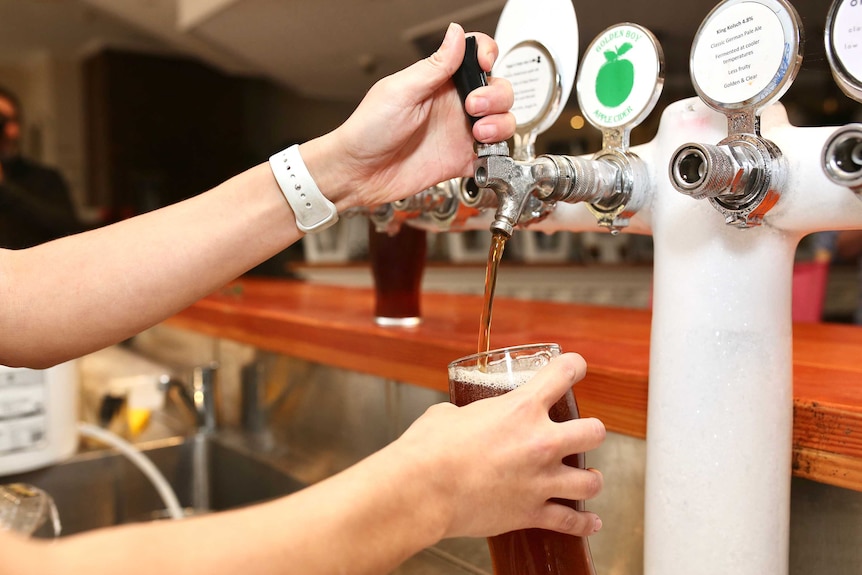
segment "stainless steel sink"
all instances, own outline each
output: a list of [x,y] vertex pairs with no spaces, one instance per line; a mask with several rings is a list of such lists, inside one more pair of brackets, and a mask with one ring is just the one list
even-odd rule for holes
[[[284,462],[289,458],[270,455],[252,448],[242,435],[221,434],[167,439],[137,446],[159,469],[174,489],[181,504],[189,514],[226,510],[286,495],[303,488],[305,484],[293,477]],[[0,477],[0,483],[25,482],[41,488],[53,497],[57,505],[62,525],[62,536],[113,525],[166,518],[165,506],[150,481],[124,456],[111,449],[82,453],[54,466],[22,474]],[[456,539],[442,542],[436,546],[422,551],[394,570],[391,575],[490,575],[490,559],[484,539]]]
[[[199,437],[175,438],[141,446],[142,451],[153,461],[174,489],[181,505],[190,513],[226,510],[285,495],[301,489],[305,486],[272,461],[235,441],[223,441],[216,437]],[[0,483],[25,482],[39,487],[54,497],[59,513],[64,536],[92,529],[132,522],[166,518],[165,507],[150,481],[124,456],[112,450],[82,453],[54,466],[22,474],[0,477]]]

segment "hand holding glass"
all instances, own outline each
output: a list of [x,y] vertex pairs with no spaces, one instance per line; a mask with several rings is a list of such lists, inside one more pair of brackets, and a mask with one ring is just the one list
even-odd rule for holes
[[[527,382],[554,357],[562,353],[558,344],[534,344],[496,350],[472,355],[452,362],[448,367],[450,399],[455,405],[462,406],[478,400],[503,394]],[[550,575],[596,575],[587,539],[541,529],[524,529],[490,537],[488,541],[495,575],[527,575],[540,573]],[[552,420],[559,422],[579,418],[578,407],[573,393],[570,389],[548,412]],[[584,468],[584,454],[573,454],[563,460],[567,465]],[[559,501],[579,510],[583,510],[583,501]]]

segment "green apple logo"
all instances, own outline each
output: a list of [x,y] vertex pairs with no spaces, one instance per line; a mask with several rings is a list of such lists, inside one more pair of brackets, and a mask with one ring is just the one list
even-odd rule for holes
[[627,42],[618,47],[616,51],[605,50],[604,54],[607,61],[601,66],[596,79],[596,96],[601,104],[611,108],[622,104],[630,95],[634,85],[634,67],[631,61],[619,58],[634,47]]

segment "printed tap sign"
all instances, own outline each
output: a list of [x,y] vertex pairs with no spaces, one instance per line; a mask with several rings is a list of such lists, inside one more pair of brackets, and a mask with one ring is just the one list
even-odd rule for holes
[[787,66],[785,34],[781,21],[774,11],[759,2],[741,2],[714,13],[702,26],[692,54],[692,75],[702,95],[720,104],[740,104],[758,96],[772,84]]
[[511,83],[514,94],[514,103],[511,111],[515,117],[517,127],[522,128],[536,128],[552,110],[556,95],[559,90],[559,81],[555,62],[547,50],[536,42],[525,42],[512,47],[494,68],[494,75],[503,77]]
[[855,82],[862,83],[862,0],[844,0],[837,9],[832,26],[831,40],[833,51],[842,66]]
[[610,28],[597,37],[586,51],[579,76],[577,92],[582,113],[593,125],[602,128],[609,128],[631,125],[640,121],[644,113],[652,104],[659,80],[660,68],[660,57],[652,36],[639,26],[621,25]]

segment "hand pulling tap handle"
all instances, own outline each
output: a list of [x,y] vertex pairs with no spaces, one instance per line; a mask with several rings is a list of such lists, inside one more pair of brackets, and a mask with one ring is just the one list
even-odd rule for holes
[[[388,231],[394,234],[407,219],[421,216],[427,213],[433,218],[443,217],[440,222],[448,219],[459,208],[457,200],[451,192],[441,200],[439,192],[446,182],[431,187],[410,198],[380,206],[371,215],[371,219],[378,231]],[[477,88],[488,85],[487,77],[478,60],[478,44],[475,36],[467,36],[465,40],[465,50],[462,62],[451,77],[463,107],[469,94]],[[479,118],[470,115],[464,107],[465,114],[472,127]],[[427,205],[428,201],[435,202],[433,206]],[[478,142],[474,146],[483,147]]]
[[[466,101],[468,94],[475,89],[487,85],[487,77],[478,60],[478,45],[475,36],[467,36],[466,41],[464,58],[461,65],[452,77],[463,105]],[[476,122],[477,118],[467,114],[472,126]]]
[[[504,141],[493,144],[485,144],[477,143],[476,150],[478,157],[475,167],[475,181],[479,188],[491,188],[497,197],[498,204],[494,221],[491,225],[491,233],[502,233],[507,237],[511,236],[520,215],[527,193],[518,194],[505,176],[511,176],[517,169],[509,156],[508,144]],[[479,87],[488,85],[486,73],[482,69],[478,60],[478,45],[475,37],[471,36],[466,38],[464,61],[452,77],[463,104],[470,92]],[[495,158],[503,160],[500,169],[489,168],[489,163]],[[466,113],[472,125],[478,119]],[[502,177],[491,177],[492,173],[504,174]]]

